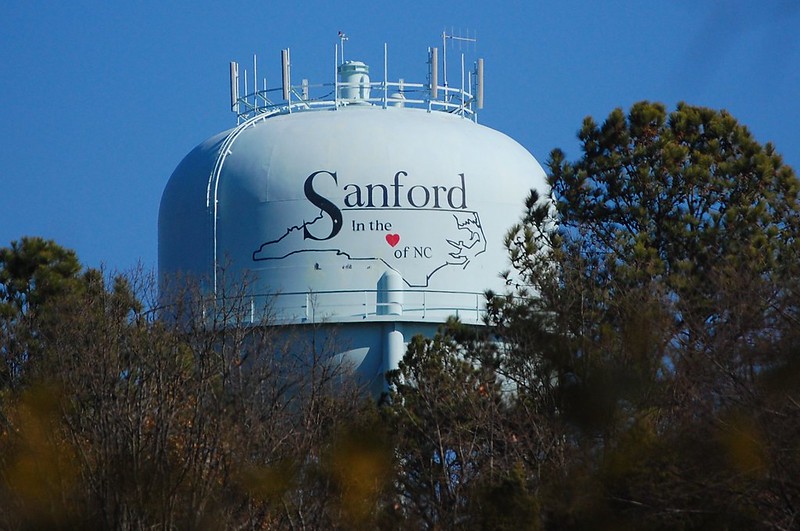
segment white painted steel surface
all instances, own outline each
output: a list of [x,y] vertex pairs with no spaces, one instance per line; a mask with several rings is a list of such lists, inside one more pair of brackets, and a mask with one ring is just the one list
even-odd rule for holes
[[[351,60],[336,67],[341,77],[332,84],[291,86],[288,49],[283,52],[285,87],[239,95],[238,64],[231,63],[231,104],[240,124],[201,143],[177,166],[163,193],[159,215],[159,273],[163,287],[186,275],[199,280],[206,297],[218,299],[231,292],[226,284],[247,281],[251,324],[261,323],[263,309],[268,308],[270,323],[286,325],[288,333],[324,338],[337,337],[338,346],[330,361],[352,364],[377,395],[385,389],[383,372],[396,368],[409,338],[418,333],[431,337],[450,315],[472,324],[482,323],[485,289],[503,290],[499,273],[508,267],[503,241],[507,229],[519,219],[529,189],[547,190],[544,171],[528,152],[508,136],[477,123],[472,88],[483,95],[482,75],[466,84],[463,56],[461,88],[438,85],[437,51],[431,49],[429,83],[388,82],[384,63],[384,82],[370,82],[367,65]],[[267,94],[285,89],[284,102],[272,102]],[[322,88],[323,96],[309,95]]]
[[[503,288],[497,274],[508,266],[502,240],[507,229],[518,220],[529,188],[545,189],[544,171],[526,150],[502,133],[447,113],[361,105],[329,110],[254,118],[201,144],[184,159],[172,175],[162,199],[159,223],[159,269],[162,279],[182,272],[207,278],[212,286],[221,266],[229,279],[249,275],[255,294],[340,292],[339,307],[328,307],[322,316],[329,319],[354,315],[348,308],[362,304],[375,305],[378,280],[387,270],[398,273],[407,292],[430,292],[444,310],[425,312],[425,319],[442,320],[464,306],[463,295]],[[283,319],[302,321],[309,315],[278,296],[277,306]],[[448,292],[453,293],[454,304],[447,304]]]

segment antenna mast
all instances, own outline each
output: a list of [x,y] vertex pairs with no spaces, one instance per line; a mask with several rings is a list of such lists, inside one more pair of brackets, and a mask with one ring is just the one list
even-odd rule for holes
[[338,31],[338,36],[340,41],[341,59],[341,64],[344,64],[345,60],[344,51],[344,43],[347,39],[348,41],[348,36],[344,33],[342,31]]
[[456,36],[451,28],[451,33],[449,34],[445,31],[442,32],[443,49],[443,84],[446,89],[448,87],[447,78],[447,39],[460,42],[477,43],[477,37],[464,37],[460,35]]

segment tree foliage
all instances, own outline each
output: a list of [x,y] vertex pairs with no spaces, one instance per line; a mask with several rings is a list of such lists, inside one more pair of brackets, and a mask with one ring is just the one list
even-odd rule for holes
[[[684,331],[697,334],[726,318],[736,301],[726,300],[726,283],[744,277],[771,302],[786,295],[784,281],[797,277],[800,221],[797,214],[800,185],[792,169],[785,165],[770,143],[763,147],[754,140],[748,130],[727,113],[681,104],[669,115],[661,104],[642,102],[634,105],[627,116],[620,109],[614,110],[600,127],[587,117],[579,134],[584,156],[574,163],[567,162],[562,151],[554,150],[549,161],[549,181],[558,216],[559,235],[580,254],[595,262],[591,265],[616,282],[628,285],[656,280],[683,316]],[[752,317],[765,316],[754,324],[760,328],[771,315],[767,308],[758,308]]]
[[728,113],[681,104],[669,114],[662,104],[640,102],[626,113],[615,109],[601,125],[587,117],[579,133],[582,153],[574,162],[555,149],[548,160],[550,192],[528,197],[521,221],[508,232],[507,293],[488,293],[487,326],[475,328],[451,320],[435,338],[412,338],[400,367],[388,375],[389,390],[378,408],[340,366],[329,361],[337,346],[298,337],[268,321],[252,325],[245,284],[220,282],[230,290],[219,301],[206,300],[188,283],[169,306],[160,305],[146,274],[112,275],[82,268],[73,253],[41,239],[25,239],[0,252],[0,350],[4,362],[0,392],[0,528],[38,528],[503,529],[794,529],[800,520],[800,370],[798,201],[800,181],[769,144],[762,146]]
[[47,304],[52,300],[81,289],[80,274],[82,267],[74,253],[51,241],[36,237],[26,237],[6,248],[0,249],[0,354],[3,362],[0,368],[0,388],[17,387],[23,374],[23,366],[32,358],[36,358],[43,347],[39,330],[46,321],[59,318]]
[[502,444],[502,431],[498,423],[502,402],[499,384],[489,369],[471,365],[459,351],[459,346],[448,331],[430,340],[416,336],[409,344],[407,353],[398,370],[388,376],[393,389],[384,412],[391,429],[401,443],[398,449],[398,476],[395,483],[407,523],[426,528],[436,528],[444,526],[467,527],[473,520],[475,508],[470,504],[479,477],[492,477],[495,465],[491,460],[493,446]]
[[46,301],[73,288],[78,275],[82,268],[75,253],[60,246],[52,241],[36,237],[24,237],[19,241],[12,242],[10,247],[0,249],[0,304],[0,312],[7,317],[15,313],[25,313],[39,309]]
[[[29,282],[23,310],[37,337],[37,354],[18,367],[14,386],[6,389],[0,405],[4,418],[0,440],[0,527],[6,529],[75,528],[128,529],[161,528],[184,529],[254,528],[353,528],[372,521],[389,466],[389,452],[377,429],[374,408],[342,366],[329,363],[332,345],[312,345],[266,324],[249,324],[250,307],[243,284],[220,301],[206,301],[188,284],[180,305],[166,307],[146,306],[143,301],[155,301],[152,280],[142,272],[110,276],[98,271],[79,272],[73,267],[65,278],[75,289],[42,289],[42,282]],[[59,272],[41,270],[30,276],[37,279],[59,277]],[[48,246],[55,256],[75,257],[51,242]],[[14,271],[32,271],[31,264],[23,264]],[[18,317],[7,316],[3,324],[15,323]],[[39,263],[38,254],[29,254],[26,259]]]
[[785,381],[797,381],[797,278],[800,181],[769,144],[762,146],[727,113],[681,104],[669,115],[662,105],[641,101],[626,114],[615,109],[601,126],[587,117],[579,134],[583,156],[571,163],[560,150],[554,150],[548,162],[551,191],[548,203],[531,194],[523,221],[509,232],[507,243],[514,269],[505,275],[515,292],[493,298],[489,316],[513,353],[502,361],[505,372],[525,390],[534,371],[553,380],[552,397],[567,435],[567,491],[582,492],[582,504],[554,506],[559,522],[588,522],[601,518],[618,526],[678,528],[789,528],[796,525],[798,490],[789,478],[800,473],[800,459],[787,457],[794,451],[800,411],[795,393]]

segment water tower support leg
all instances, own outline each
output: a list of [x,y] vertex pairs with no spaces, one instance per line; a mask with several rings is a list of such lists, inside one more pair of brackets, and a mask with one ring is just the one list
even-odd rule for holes
[[[405,343],[402,331],[399,329],[401,325],[395,323],[394,325],[386,325],[394,328],[387,331],[384,336],[383,353],[383,373],[397,369],[405,353]],[[388,392],[388,383],[384,382],[384,387]]]

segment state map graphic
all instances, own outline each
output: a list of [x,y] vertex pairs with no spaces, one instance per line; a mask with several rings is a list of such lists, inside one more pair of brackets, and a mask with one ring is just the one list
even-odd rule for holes
[[474,258],[486,251],[486,240],[478,212],[455,209],[375,208],[342,209],[343,218],[341,230],[329,238],[321,240],[331,233],[331,219],[321,210],[309,221],[304,220],[276,230],[276,237],[261,244],[251,257],[255,261],[282,260],[301,253],[333,253],[352,262],[374,261],[382,263],[399,273],[409,287],[428,287],[432,276],[446,268],[467,268]]

